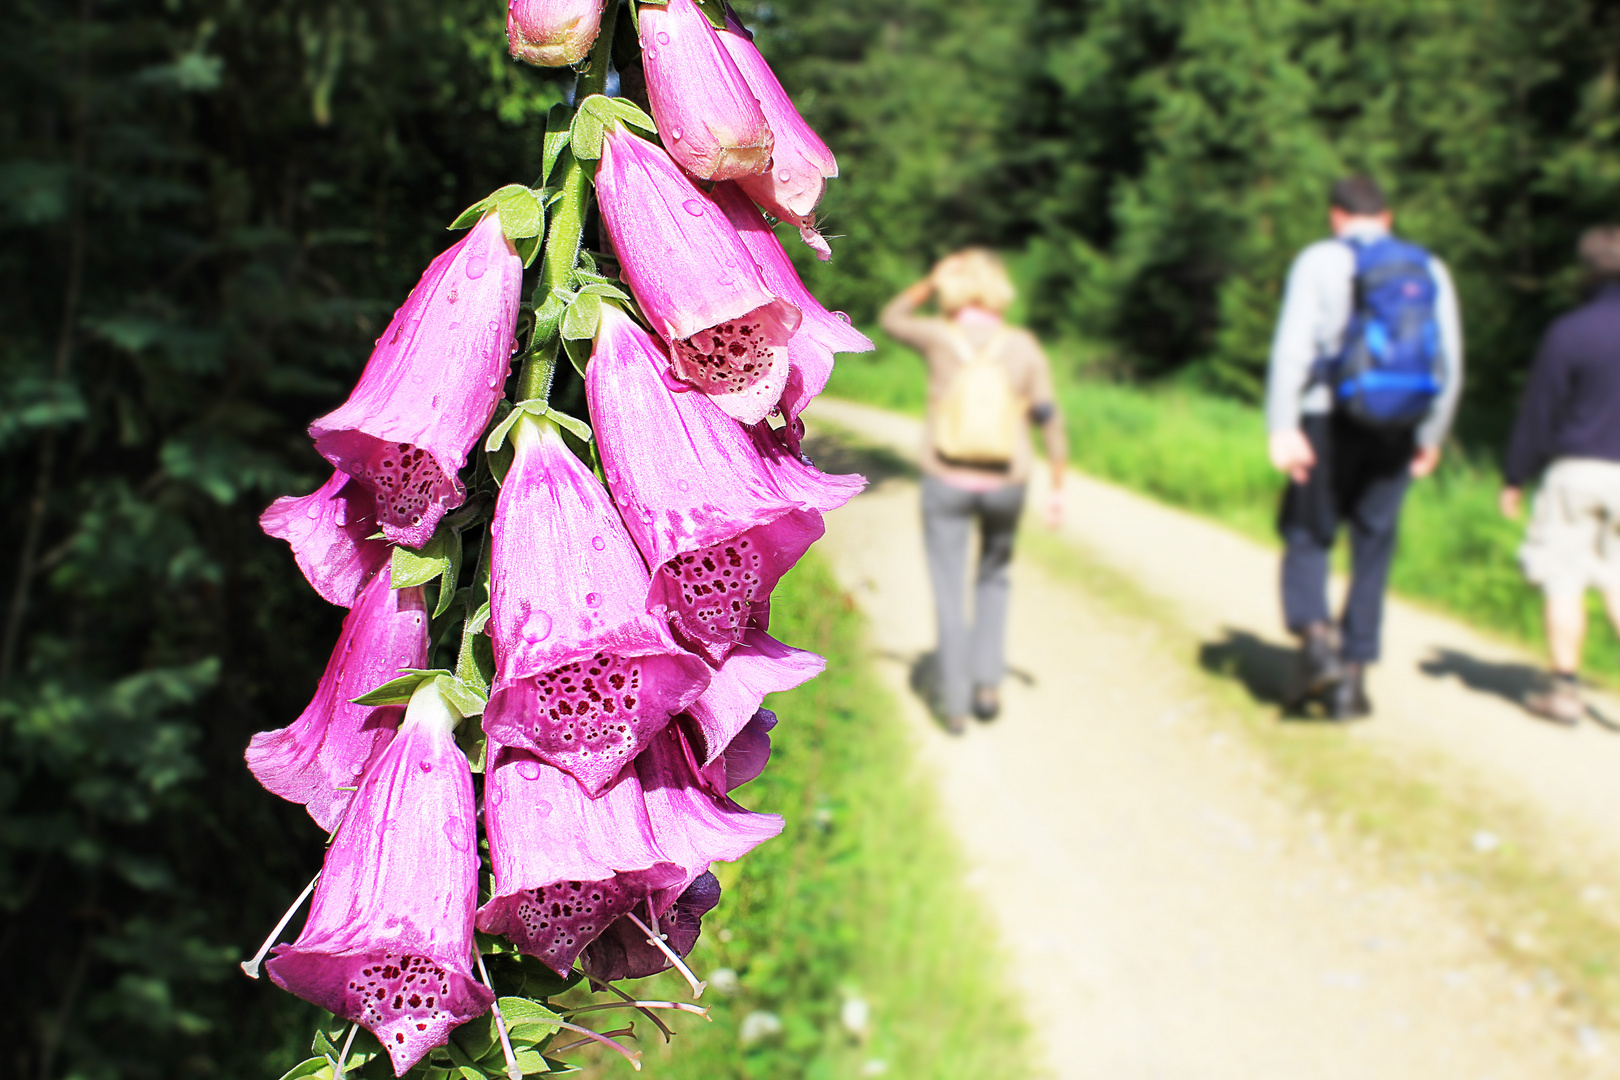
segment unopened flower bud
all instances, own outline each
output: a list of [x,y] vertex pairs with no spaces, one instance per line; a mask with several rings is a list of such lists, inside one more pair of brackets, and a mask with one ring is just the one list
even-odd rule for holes
[[510,0],[508,18],[509,51],[513,57],[536,66],[553,67],[577,63],[587,55],[599,32],[604,0]]

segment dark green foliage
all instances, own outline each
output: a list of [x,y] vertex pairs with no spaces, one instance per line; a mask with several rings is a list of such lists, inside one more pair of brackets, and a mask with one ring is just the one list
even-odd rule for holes
[[11,7],[0,53],[0,450],[4,455],[6,634],[0,690],[0,960],[8,973],[0,1015],[0,1074],[22,1078],[274,1075],[304,1055],[314,1011],[235,970],[319,865],[321,834],[303,814],[256,789],[240,758],[251,732],[287,724],[307,702],[343,615],[314,597],[283,546],[261,535],[254,519],[274,495],[311,489],[325,474],[302,428],[343,398],[375,336],[429,259],[453,239],[443,228],[470,201],[539,170],[538,124],[562,85],[506,60],[499,6],[466,2],[57,2],[25,0]]
[[1032,321],[1047,334],[1095,342],[1111,370],[1150,377],[1183,370],[1221,392],[1257,397],[1283,279],[1296,250],[1326,233],[1326,188],[1337,175],[1369,171],[1390,189],[1404,232],[1448,260],[1459,282],[1473,368],[1464,433],[1496,438],[1506,422],[1536,339],[1550,317],[1577,299],[1574,240],[1585,225],[1620,218],[1620,156],[1616,152],[1620,19],[1611,5],[1561,0],[1257,0],[1083,0],[1077,3],[914,0],[882,5],[832,5],[804,0],[774,0],[746,7],[765,49],[841,158],[844,175],[825,202],[828,231],[843,235],[836,271],[808,277],[862,319],[945,250],[970,241],[1023,252]]

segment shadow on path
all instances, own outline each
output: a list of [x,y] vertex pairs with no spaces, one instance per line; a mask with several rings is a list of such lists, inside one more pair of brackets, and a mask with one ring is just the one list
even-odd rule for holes
[[916,478],[920,472],[912,460],[889,449],[860,442],[836,432],[817,431],[807,434],[802,444],[804,452],[822,472],[831,474],[858,473],[866,477],[872,488],[894,477]]
[[[1423,661],[1418,667],[1427,675],[1437,678],[1455,676],[1467,689],[1496,696],[1524,709],[1527,695],[1541,688],[1545,678],[1543,669],[1528,663],[1486,661],[1452,649],[1438,648],[1430,659]],[[1620,733],[1620,719],[1611,718],[1588,702],[1587,715],[1597,725],[1613,733]],[[1526,711],[1527,717],[1540,721],[1541,717]]]
[[1240,681],[1255,701],[1287,709],[1294,704],[1293,682],[1296,663],[1296,650],[1270,642],[1250,632],[1227,627],[1221,640],[1201,644],[1197,660],[1207,672]]

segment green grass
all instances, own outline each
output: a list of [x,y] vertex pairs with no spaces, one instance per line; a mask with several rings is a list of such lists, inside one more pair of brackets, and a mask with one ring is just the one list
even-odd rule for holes
[[[1234,732],[1257,751],[1282,797],[1339,841],[1338,852],[1408,886],[1439,892],[1501,958],[1583,1020],[1614,1028],[1620,1019],[1620,868],[1571,847],[1557,828],[1538,813],[1436,756],[1400,755],[1335,724],[1279,723],[1276,708],[1256,702],[1234,672],[1217,665],[1211,672],[1189,667],[1187,692],[1205,706],[1193,713],[1214,729]],[[1128,634],[1130,622],[1153,627],[1168,650],[1194,656],[1202,645],[1167,604],[1077,546],[1031,527],[1020,536],[1021,550],[1053,575],[1108,607]],[[1498,838],[1499,847],[1481,852],[1473,841],[1483,830]]]
[[[1061,401],[1068,421],[1073,465],[1087,472],[1219,520],[1265,543],[1276,543],[1273,524],[1282,483],[1267,461],[1263,419],[1258,408],[1181,387],[1147,388],[1066,377],[1057,362]],[[1515,561],[1524,526],[1501,518],[1495,506],[1500,480],[1488,454],[1452,449],[1438,474],[1413,486],[1402,518],[1400,545],[1390,581],[1395,592],[1540,650],[1543,643],[1539,593],[1526,584]],[[832,394],[917,414],[922,410],[922,369],[917,359],[891,344],[872,355],[840,360],[828,389]],[[1587,643],[1586,670],[1611,681],[1620,675],[1620,647],[1595,594],[1589,598],[1592,630]]]
[[[736,793],[745,806],[786,816],[786,831],[737,863],[715,867],[725,891],[689,961],[702,978],[723,967],[738,972],[740,989],[731,996],[708,990],[714,1023],[677,1016],[677,1038],[666,1048],[644,1022],[637,1025],[646,1053],[643,1076],[713,1080],[832,1080],[880,1074],[906,1080],[1024,1080],[1034,1074],[1018,1014],[1005,990],[987,919],[961,885],[962,867],[922,777],[915,772],[907,737],[862,645],[862,621],[821,560],[811,555],[778,586],[773,599],[772,634],[826,656],[828,671],[805,687],[767,702],[781,716],[766,774]],[[771,1012],[782,1022],[782,1034],[745,1048],[738,1039],[743,1019],[753,1011]],[[862,1042],[843,1030],[838,1014],[852,995],[870,1003],[871,1034]],[[685,983],[667,974],[640,984],[641,994],[685,999]],[[626,1064],[610,1055],[584,1055],[588,1076],[631,1075]]]

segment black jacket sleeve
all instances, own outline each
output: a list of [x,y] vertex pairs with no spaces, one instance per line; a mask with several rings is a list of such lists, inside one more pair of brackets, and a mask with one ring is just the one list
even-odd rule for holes
[[1543,340],[1521,399],[1504,466],[1504,479],[1509,486],[1519,487],[1538,475],[1553,457],[1554,434],[1567,389],[1569,366],[1554,333],[1549,333]]

